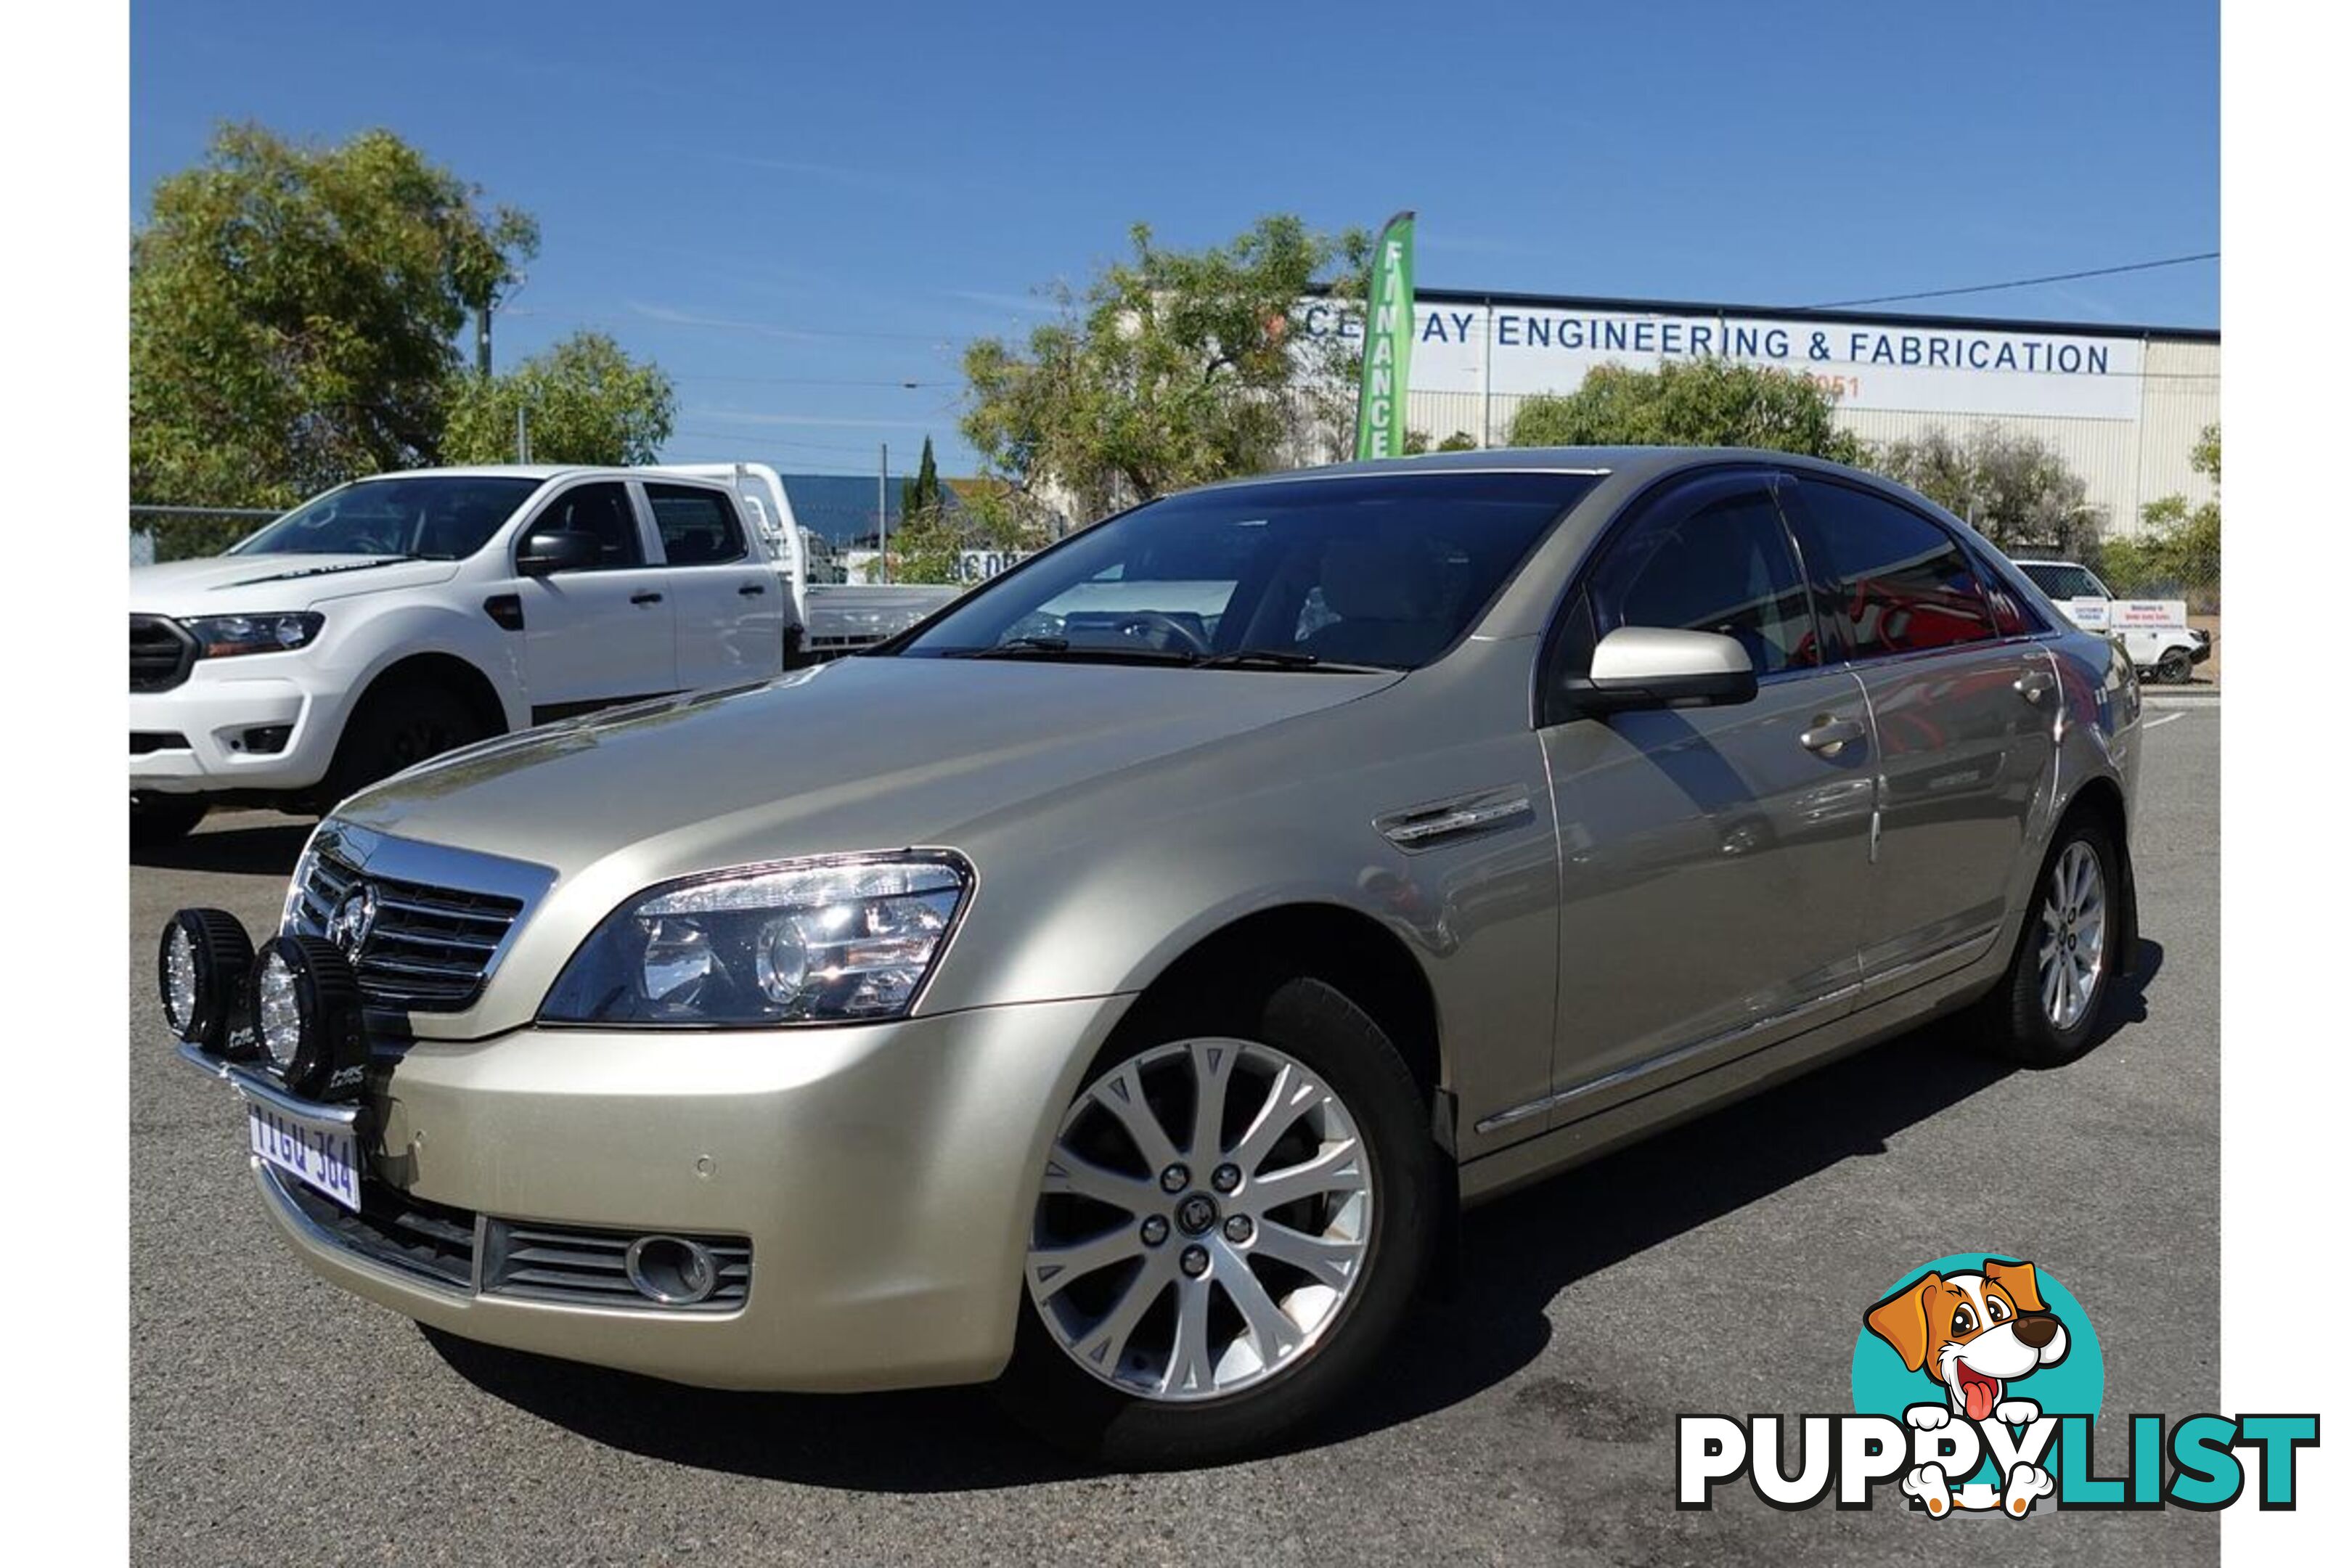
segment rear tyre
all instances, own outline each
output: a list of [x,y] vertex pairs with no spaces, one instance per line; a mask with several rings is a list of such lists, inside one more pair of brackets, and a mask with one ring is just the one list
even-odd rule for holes
[[2156,671],[2158,679],[2162,683],[2174,685],[2188,684],[2191,679],[2193,662],[2190,653],[2185,648],[2168,649],[2160,658]]
[[188,835],[208,815],[209,804],[202,796],[136,792],[130,793],[130,837],[133,847],[152,847],[176,842]]
[[484,738],[488,732],[468,704],[457,693],[444,687],[417,683],[404,683],[372,690],[362,701],[347,726],[321,793],[324,810],[376,782],[443,752]]
[[2103,822],[2084,816],[2064,824],[2043,865],[2009,973],[1981,1005],[1988,1040],[1999,1052],[2032,1067],[2053,1067],[2073,1060],[2092,1044],[2112,989],[2115,972],[2124,954],[2126,922],[2119,852]]
[[1380,1026],[1333,986],[1301,975],[1224,1005],[1193,1002],[1130,1021],[1095,1060],[1040,1173],[1014,1355],[994,1393],[1016,1418],[1066,1452],[1127,1469],[1206,1463],[1255,1451],[1323,1412],[1362,1376],[1398,1327],[1430,1262],[1439,1228],[1440,1158],[1419,1088]]

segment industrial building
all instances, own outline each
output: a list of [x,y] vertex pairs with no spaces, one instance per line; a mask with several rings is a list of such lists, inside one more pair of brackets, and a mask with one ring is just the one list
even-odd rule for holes
[[[1484,446],[1506,444],[1518,406],[1536,395],[1574,392],[1590,370],[1605,363],[1652,370],[1672,359],[1719,356],[1806,374],[1838,395],[1837,421],[1873,444],[1917,437],[1938,425],[1956,436],[1993,422],[2052,446],[2086,483],[2086,499],[2112,537],[2136,532],[2144,504],[2178,493],[2194,504],[2210,497],[2213,485],[2189,467],[2192,445],[2220,416],[2220,332],[2211,330],[1824,310],[1778,310],[1722,304],[1423,289],[1416,294],[1407,424],[1436,444],[1459,432]],[[1361,334],[1360,319],[1327,300],[1308,300],[1302,323],[1310,336]]]

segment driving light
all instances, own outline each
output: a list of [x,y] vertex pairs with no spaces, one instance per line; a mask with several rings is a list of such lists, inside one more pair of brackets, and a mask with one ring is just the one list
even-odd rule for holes
[[216,1056],[226,1053],[233,1026],[244,1010],[243,994],[254,954],[250,940],[235,916],[215,909],[198,908],[179,910],[163,930],[158,949],[158,988],[167,1024],[177,1039]]
[[910,1009],[956,919],[972,879],[967,862],[950,853],[902,854],[742,868],[656,887],[612,912],[576,952],[541,1006],[542,1022],[730,1027],[901,1017]]
[[368,1057],[357,982],[341,951],[324,940],[305,935],[280,935],[268,941],[253,964],[251,984],[257,1032],[269,1068],[293,1093],[312,1100],[330,1100],[353,1098],[363,1085]]
[[316,612],[199,616],[184,620],[181,625],[197,643],[203,658],[296,650],[314,640],[323,625],[323,616]]

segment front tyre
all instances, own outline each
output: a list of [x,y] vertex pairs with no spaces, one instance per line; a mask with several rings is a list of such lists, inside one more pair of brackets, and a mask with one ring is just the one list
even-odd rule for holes
[[2009,973],[1983,1005],[1991,1040],[2001,1052],[2030,1066],[2049,1067],[2069,1062],[2087,1049],[2101,1020],[2122,952],[2124,930],[2119,851],[2105,826],[2094,816],[2078,816],[2063,826],[2043,865],[2028,918]]
[[401,681],[372,689],[352,714],[338,747],[336,758],[320,794],[322,810],[379,781],[444,752],[485,738],[489,732],[462,697],[446,687],[416,681]]
[[2179,685],[2188,684],[2192,679],[2193,659],[2190,650],[2177,647],[2167,650],[2160,658],[2156,669],[2157,679],[2163,684]]
[[996,1392],[1016,1417],[1063,1449],[1122,1468],[1204,1463],[1259,1449],[1325,1409],[1359,1378],[1399,1325],[1427,1265],[1437,1231],[1440,1169],[1423,1099],[1396,1049],[1373,1020],[1327,983],[1296,976],[1246,1005],[1186,1009],[1133,1020],[1097,1058],[1057,1133],[1040,1177],[1025,1271],[1026,1293],[1013,1358]]

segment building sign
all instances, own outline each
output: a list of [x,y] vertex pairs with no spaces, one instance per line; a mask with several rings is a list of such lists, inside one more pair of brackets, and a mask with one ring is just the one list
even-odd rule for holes
[[957,558],[955,580],[960,583],[974,584],[989,580],[1026,558],[1030,552],[1020,550],[987,550],[967,549],[960,552]]
[[[1412,392],[1518,395],[1572,393],[1593,367],[1610,363],[1651,371],[1670,361],[1717,357],[1801,374],[1836,394],[1844,407],[1916,412],[2130,419],[2137,416],[2145,347],[2140,339],[1927,325],[1895,317],[1872,323],[1725,313],[1654,313],[1423,301],[1415,305],[1410,377]],[[1307,336],[1361,339],[1363,320],[1354,311],[1318,299],[1304,303],[1301,321]]]

